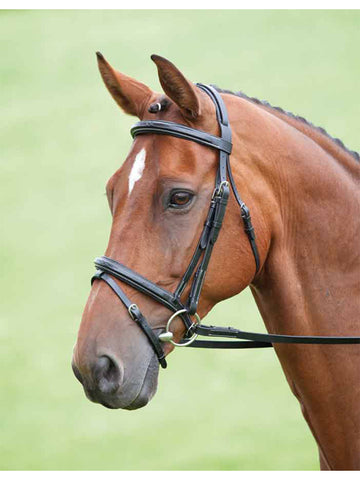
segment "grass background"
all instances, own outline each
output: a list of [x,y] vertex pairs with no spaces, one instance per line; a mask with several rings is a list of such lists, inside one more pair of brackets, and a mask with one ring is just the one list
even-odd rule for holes
[[[134,119],[121,114],[102,84],[95,63],[95,50],[99,50],[120,70],[159,90],[156,69],[148,57],[154,52],[172,59],[191,80],[214,83],[224,88],[243,91],[302,115],[342,139],[348,147],[359,151],[358,122],[360,11],[116,11],[0,11],[1,244],[0,408],[0,469],[10,470],[318,470],[317,449],[283,374],[273,351],[223,351],[177,350],[169,359],[169,369],[160,373],[159,392],[146,408],[136,411],[111,411],[88,401],[71,371],[70,362],[82,310],[88,295],[93,258],[105,250],[111,218],[103,192],[106,181],[126,156],[131,140],[128,130]],[[239,296],[216,307],[207,320],[214,323],[265,331],[249,290]]]

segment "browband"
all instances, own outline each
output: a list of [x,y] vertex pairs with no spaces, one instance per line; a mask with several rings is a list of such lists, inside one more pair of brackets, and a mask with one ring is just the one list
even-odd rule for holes
[[172,122],[160,120],[148,120],[144,121],[140,121],[134,124],[130,131],[133,138],[142,134],[151,134],[151,133],[163,135],[169,135],[198,143],[202,145],[222,151],[230,155],[232,148],[232,143],[224,139],[199,130],[196,130],[190,127]]

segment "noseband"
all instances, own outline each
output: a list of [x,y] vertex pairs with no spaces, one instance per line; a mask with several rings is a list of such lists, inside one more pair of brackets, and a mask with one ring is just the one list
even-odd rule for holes
[[[96,272],[91,280],[100,279],[106,282],[125,306],[130,316],[139,326],[147,337],[157,356],[160,364],[164,369],[167,365],[161,342],[170,342],[176,346],[189,346],[207,348],[251,348],[272,347],[273,343],[337,344],[360,343],[360,337],[316,337],[262,334],[246,332],[229,327],[217,327],[201,325],[197,310],[199,300],[210,258],[222,225],[231,189],[240,208],[240,213],[255,261],[255,276],[260,269],[260,261],[249,209],[242,200],[237,190],[231,170],[230,157],[232,146],[232,137],[226,107],[220,95],[213,87],[201,84],[196,85],[207,94],[215,105],[217,119],[220,129],[220,137],[173,122],[159,120],[138,122],[131,129],[131,134],[134,138],[139,135],[148,134],[168,135],[192,141],[219,151],[219,161],[214,190],[205,223],[196,248],[188,267],[174,293],[169,292],[113,259],[103,256],[95,259]],[[173,314],[168,320],[165,333],[157,335],[150,326],[136,304],[132,303],[113,277],[129,285],[167,307]],[[186,328],[186,333],[181,343],[175,343],[170,328],[172,322],[179,315]],[[246,341],[196,341],[197,335],[215,337],[238,338]],[[185,304],[179,300],[193,275],[190,292]],[[196,317],[194,322],[190,317]]]

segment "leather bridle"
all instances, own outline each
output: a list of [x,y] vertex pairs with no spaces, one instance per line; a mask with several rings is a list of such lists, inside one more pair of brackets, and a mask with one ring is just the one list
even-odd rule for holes
[[[196,248],[189,265],[178,285],[174,293],[169,292],[122,264],[105,256],[95,258],[96,273],[91,280],[100,279],[105,281],[118,297],[127,309],[131,318],[137,323],[147,337],[155,352],[162,367],[167,366],[161,342],[170,342],[177,346],[188,346],[204,348],[257,348],[272,347],[272,343],[325,344],[351,344],[360,343],[360,337],[330,337],[277,335],[246,332],[229,327],[218,327],[201,325],[197,310],[199,300],[211,255],[222,225],[231,189],[240,208],[241,216],[255,261],[255,275],[259,272],[260,260],[249,210],[238,193],[231,170],[230,157],[232,146],[232,137],[226,107],[220,95],[213,87],[201,84],[196,85],[207,94],[215,105],[217,118],[220,129],[220,137],[180,124],[159,120],[137,122],[131,129],[132,136],[151,134],[168,135],[192,141],[219,151],[219,162],[215,182],[215,186],[206,220]],[[136,304],[132,303],[114,278],[118,279],[157,301],[173,312],[167,323],[165,332],[157,335],[148,323]],[[177,316],[181,318],[186,328],[185,336],[181,343],[175,343],[170,328],[172,322]],[[246,341],[222,341],[196,340],[198,335],[213,337],[221,337],[241,339]],[[185,304],[180,299],[192,276],[193,277],[189,294]],[[195,315],[195,322],[190,318]]]

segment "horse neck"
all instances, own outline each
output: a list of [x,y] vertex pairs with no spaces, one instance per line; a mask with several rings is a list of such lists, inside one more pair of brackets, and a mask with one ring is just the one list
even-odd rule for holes
[[238,184],[246,192],[245,196],[251,199],[250,204],[263,258],[265,253],[266,260],[261,274],[254,283],[254,291],[268,328],[282,333],[329,334],[345,333],[355,327],[348,314],[352,307],[345,300],[349,294],[359,288],[357,273],[359,259],[358,253],[359,224],[358,220],[359,204],[359,163],[345,150],[335,157],[338,145],[332,150],[326,143],[333,141],[327,137],[316,143],[318,132],[311,136],[271,113],[243,99],[238,99],[232,106],[231,113],[234,132],[235,159],[234,169]]
[[[235,154],[238,160],[234,165],[237,184],[244,190],[244,199],[250,207],[264,264],[261,272],[252,285],[252,291],[268,331],[274,333],[302,335],[327,335],[342,336],[359,334],[359,239],[360,229],[359,164],[349,154],[337,156],[304,132],[266,111],[243,100],[232,113],[235,117]],[[358,385],[360,353],[357,345],[331,346],[275,345],[275,349],[292,390],[301,403],[304,415],[319,445],[322,461],[328,468],[343,469],[360,469],[358,432],[360,428],[359,391],[354,385]]]

